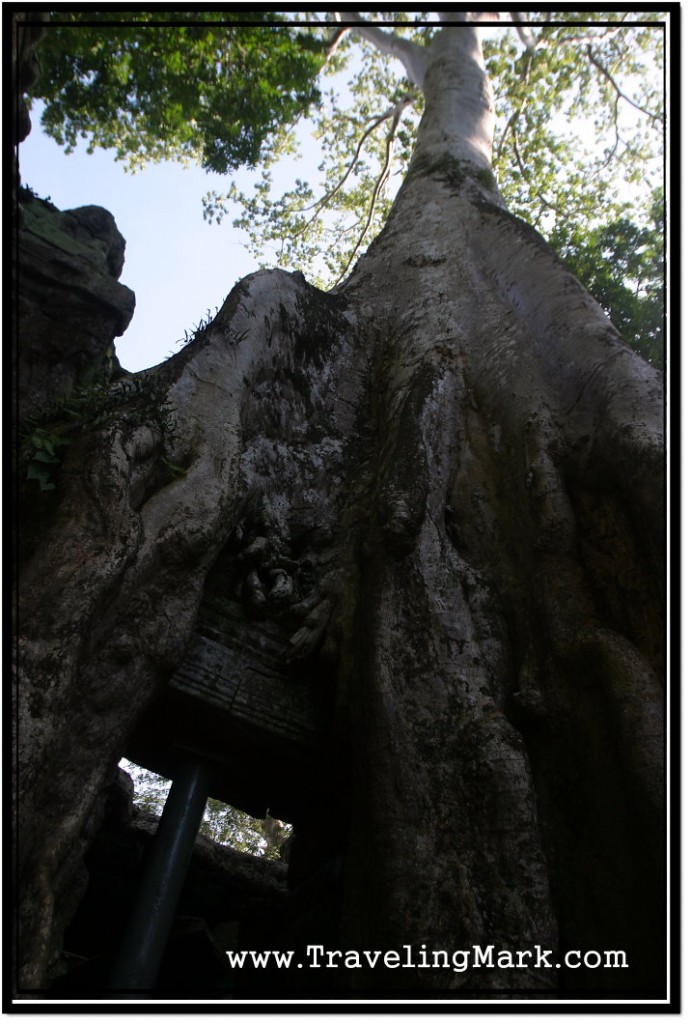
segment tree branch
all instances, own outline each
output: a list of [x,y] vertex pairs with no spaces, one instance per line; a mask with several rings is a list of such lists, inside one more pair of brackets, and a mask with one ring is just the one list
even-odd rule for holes
[[614,99],[612,123],[614,129],[615,137],[614,143],[609,152],[605,151],[605,159],[595,165],[590,173],[591,177],[603,170],[610,164],[619,146],[620,141],[619,124],[619,107],[620,95],[616,94]]
[[510,15],[517,33],[521,41],[527,50],[532,53],[536,47],[536,42],[535,37],[531,29],[525,25],[521,23],[521,13],[511,10]]
[[614,89],[617,97],[622,99],[633,107],[653,120],[662,122],[662,115],[656,114],[637,103],[624,93],[606,67],[596,58],[590,45],[588,45],[586,51],[589,60],[595,67],[606,79]]
[[367,23],[358,12],[336,12],[335,16],[344,26],[355,31],[362,37],[375,45],[381,52],[392,55],[401,61],[410,80],[418,88],[422,90],[428,57],[425,48],[409,40],[406,40]]
[[519,106],[511,115],[508,119],[496,151],[496,164],[500,160],[509,131],[514,130],[514,127],[526,106],[528,99],[528,93],[525,87],[528,81],[533,61],[533,50],[528,50],[524,65],[522,69],[518,85],[524,87],[524,93],[523,98]]
[[[602,32],[589,35],[576,34],[566,35],[560,35],[556,41],[556,43],[548,38],[548,34],[542,34],[536,43],[536,48],[540,49],[553,45],[560,45],[565,43],[582,44],[587,44],[599,43],[607,39],[613,38],[629,25],[622,22],[613,27]],[[552,27],[557,30],[561,29],[559,23],[553,23]]]
[[[348,272],[371,223],[375,205],[380,192],[389,175],[395,134],[399,121],[406,104],[401,101],[396,106],[391,126],[386,139],[385,161],[373,191],[364,225],[352,250],[348,262],[334,285],[335,288],[344,278]],[[413,101],[411,96],[409,102]]]
[[[515,128],[512,132],[512,146],[519,170],[524,180],[530,185],[534,185],[534,182],[528,172],[523,161],[519,149]],[[542,192],[538,192],[539,199],[545,207],[559,213],[559,208],[554,204],[545,198]]]
[[349,26],[340,26],[334,33],[331,38],[324,43],[326,54],[326,62],[328,62],[345,35],[351,30]]
[[[299,233],[303,234],[333,197],[341,190],[357,161],[363,145],[371,133],[381,124],[390,118],[394,119],[393,125],[387,136],[387,158],[390,150],[390,139],[397,126],[404,109],[414,101],[415,97],[410,94],[406,94],[397,103],[375,119],[366,129],[359,140],[354,154],[349,164],[341,178],[333,188],[307,210],[314,209],[314,213]],[[375,191],[380,187],[375,186]]]
[[460,24],[480,24],[488,22],[495,22],[500,21],[500,17],[498,13],[489,11],[463,12],[453,12],[437,11],[437,16],[441,22],[448,22]]

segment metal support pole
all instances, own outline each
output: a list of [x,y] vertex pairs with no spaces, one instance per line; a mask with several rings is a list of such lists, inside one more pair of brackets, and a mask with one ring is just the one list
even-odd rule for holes
[[122,990],[151,990],[155,985],[181,891],[188,869],[194,844],[204,812],[211,773],[209,766],[191,759],[181,763],[175,775],[152,846],[137,894],[135,904],[111,978],[111,988]]

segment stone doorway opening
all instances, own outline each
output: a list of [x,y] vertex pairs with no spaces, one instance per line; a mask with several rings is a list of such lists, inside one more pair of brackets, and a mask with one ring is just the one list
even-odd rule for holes
[[[199,833],[220,844],[244,853],[276,860],[281,860],[281,849],[292,833],[294,827],[289,823],[273,816],[269,807],[263,817],[257,817],[222,801],[208,797]],[[118,766],[131,777],[134,788],[134,808],[140,813],[149,813],[160,817],[171,786],[171,780],[123,758]]]
[[[76,911],[65,932],[63,949],[51,990],[53,994],[85,996],[143,992],[194,994],[236,990],[240,981],[230,969],[227,951],[237,949],[260,930],[268,943],[277,940],[285,928],[290,900],[287,855],[279,846],[290,844],[292,825],[269,818],[260,819],[215,800],[205,814],[204,829],[194,833],[179,892],[168,911],[168,923],[153,937],[140,930],[133,941],[131,929],[141,911],[142,896],[158,914],[161,895],[150,891],[147,878],[161,832],[162,810],[171,791],[171,781],[123,758],[107,795],[105,819],[85,860],[85,875]],[[170,879],[164,870],[162,884],[164,898]],[[146,962],[140,970],[140,953]],[[234,841],[218,842],[219,836]]]

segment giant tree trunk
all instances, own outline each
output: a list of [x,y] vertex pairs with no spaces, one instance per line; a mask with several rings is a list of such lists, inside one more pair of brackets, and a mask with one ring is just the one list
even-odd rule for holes
[[[664,498],[663,401],[659,375],[623,343],[603,313],[533,230],[506,211],[487,168],[486,138],[468,147],[469,130],[448,105],[485,83],[468,57],[475,35],[466,27],[443,33],[426,70],[426,114],[412,165],[383,232],[338,292],[323,295],[297,274],[261,271],[238,284],[209,328],[169,362],[138,377],[171,407],[167,428],[140,399],[124,401],[105,425],[86,430],[65,459],[58,509],[23,571],[19,592],[19,792],[23,986],[41,986],[65,913],[60,909],[98,816],[100,793],[129,737],[186,652],[209,571],[220,564],[243,585],[246,614],[290,625],[293,655],[330,694],[329,734],[342,764],[346,859],[338,941],[343,949],[524,949],[585,950],[625,949],[629,971],[524,969],[351,971],[340,982],[357,988],[519,991],[616,987],[636,994],[664,980]],[[271,558],[296,574],[284,597],[271,589]],[[250,572],[242,543],[258,538],[273,556]],[[448,67],[471,68],[465,80],[448,89]],[[170,476],[161,457],[186,472]]]

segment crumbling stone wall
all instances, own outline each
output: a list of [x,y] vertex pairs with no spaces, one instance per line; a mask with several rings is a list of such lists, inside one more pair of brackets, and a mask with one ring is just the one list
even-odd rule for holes
[[124,333],[134,313],[135,294],[119,281],[124,262],[125,242],[109,212],[93,205],[62,212],[51,203],[37,198],[26,188],[19,193],[22,220],[18,235],[15,350],[17,394],[17,416],[20,426],[78,388],[116,377],[121,372],[113,341]]

